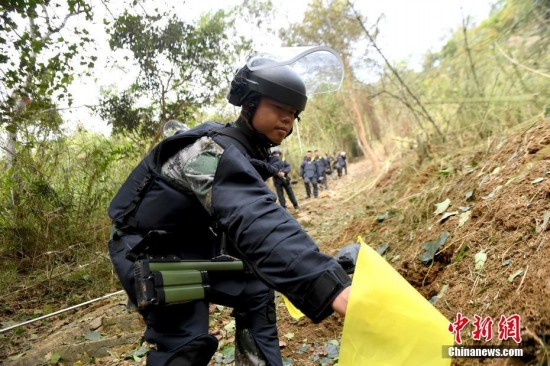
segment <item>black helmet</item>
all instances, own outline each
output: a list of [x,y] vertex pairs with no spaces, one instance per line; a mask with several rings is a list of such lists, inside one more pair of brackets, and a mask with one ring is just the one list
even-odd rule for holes
[[[254,70],[250,70],[247,65],[237,71],[231,83],[231,87],[227,97],[228,101],[235,106],[240,106],[248,99],[255,96],[265,96],[273,99],[297,109],[298,113],[302,112],[305,108],[307,100],[306,89],[305,84],[298,74],[288,66],[282,65]],[[263,59],[264,64],[274,62],[270,60]]]

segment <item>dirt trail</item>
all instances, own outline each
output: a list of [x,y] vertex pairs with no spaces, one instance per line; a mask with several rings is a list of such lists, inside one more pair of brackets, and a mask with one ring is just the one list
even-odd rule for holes
[[[294,186],[301,208],[291,212],[317,242],[323,252],[332,255],[341,247],[352,242],[360,235],[372,246],[389,245],[385,258],[428,299],[440,294],[435,306],[449,319],[454,320],[458,311],[473,320],[474,315],[493,318],[495,335],[491,340],[475,341],[469,334],[473,328],[466,328],[462,333],[465,344],[489,345],[516,344],[512,341],[499,341],[496,327],[500,316],[520,315],[523,358],[507,359],[455,359],[452,365],[548,365],[550,334],[550,243],[548,239],[550,212],[550,120],[543,120],[531,126],[520,126],[510,136],[490,139],[485,145],[447,155],[442,151],[434,151],[434,156],[444,156],[418,165],[413,154],[406,154],[386,164],[381,172],[373,174],[365,160],[350,162],[349,174],[337,180],[329,180],[329,189],[321,191],[319,198],[307,200],[301,183]],[[0,352],[0,361],[6,365],[37,365],[61,358],[60,365],[141,365],[144,348],[140,340],[143,325],[136,313],[127,311],[125,296],[117,296],[73,312],[67,313],[8,334],[10,347],[5,355]],[[278,318],[282,350],[287,365],[330,365],[335,363],[343,320],[333,315],[321,324],[314,324],[307,319],[293,320],[278,298]],[[211,364],[231,364],[230,351],[233,340],[233,329],[228,309],[212,306],[211,329],[220,340],[220,351]],[[433,261],[426,265],[419,261],[425,244],[438,238],[445,231],[449,236],[438,249]],[[476,271],[474,256],[482,251],[487,255],[484,265]],[[437,204],[449,199],[451,205],[441,214],[434,214]]]

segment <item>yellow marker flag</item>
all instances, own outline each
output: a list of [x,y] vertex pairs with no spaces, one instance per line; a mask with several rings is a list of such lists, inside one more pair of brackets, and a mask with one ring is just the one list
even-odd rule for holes
[[381,256],[359,238],[361,248],[359,252],[344,324],[339,360],[339,366],[418,366],[442,366],[451,364],[451,358],[443,358],[443,346],[450,346],[454,344],[454,335],[448,331],[449,321],[413,287]]
[[304,315],[299,309],[295,307],[289,299],[285,296],[281,294],[282,297],[284,301],[284,303],[291,317],[297,320],[303,317]]

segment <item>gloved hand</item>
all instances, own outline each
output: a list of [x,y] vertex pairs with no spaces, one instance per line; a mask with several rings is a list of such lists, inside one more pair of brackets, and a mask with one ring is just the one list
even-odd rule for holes
[[340,249],[336,256],[334,257],[342,267],[348,274],[353,274],[356,266],[358,254],[361,246],[359,243],[353,243],[347,245]]

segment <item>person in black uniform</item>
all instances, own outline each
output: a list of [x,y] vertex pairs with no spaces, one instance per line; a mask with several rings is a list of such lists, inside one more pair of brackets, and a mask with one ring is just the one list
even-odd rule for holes
[[341,177],[343,171],[346,176],[347,174],[347,162],[346,153],[343,151],[341,151],[336,158],[338,163],[340,167],[340,169],[338,172],[339,177]]
[[324,189],[328,189],[327,170],[329,166],[328,162],[325,158],[321,156],[319,150],[315,150],[314,153],[314,159],[313,161],[315,165],[317,172],[319,183],[320,188]]
[[[234,123],[226,125],[204,124],[164,140],[152,150],[134,170],[112,200],[108,212],[114,224],[108,250],[116,272],[131,301],[137,302],[133,267],[135,258],[173,257],[185,260],[208,260],[223,255],[237,258],[245,264],[246,271],[208,272],[209,289],[204,299],[162,306],[152,305],[139,310],[146,323],[144,339],[157,346],[148,352],[146,365],[207,365],[217,348],[217,339],[208,333],[210,302],[231,307],[236,321],[235,364],[283,366],[276,325],[274,290],[286,295],[303,313],[315,322],[320,322],[334,312],[345,315],[352,280],[333,257],[321,253],[315,243],[292,216],[276,202],[276,198],[264,181],[277,173],[268,162],[270,148],[279,145],[292,131],[294,122],[305,107],[307,101],[305,83],[289,66],[277,65],[250,69],[251,61],[235,73],[227,98],[230,103],[241,108],[241,114]],[[146,233],[159,230],[169,233],[168,239],[143,247],[139,244]],[[274,64],[269,60],[260,60],[262,64]]]
[[277,147],[272,147],[272,155],[269,162],[277,169],[277,174],[273,176],[273,181],[278,199],[279,202],[282,207],[286,208],[286,201],[284,191],[288,195],[289,199],[293,205],[294,209],[298,210],[299,206],[294,193],[290,180],[289,174],[291,170],[291,166],[287,161],[282,158],[281,150]]
[[300,177],[303,179],[306,192],[306,199],[309,199],[311,197],[312,189],[313,187],[313,194],[314,198],[318,198],[318,179],[317,168],[312,158],[312,151],[307,151],[306,155],[300,166]]

